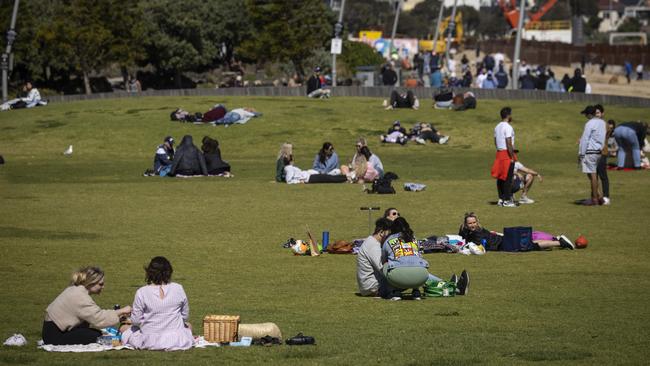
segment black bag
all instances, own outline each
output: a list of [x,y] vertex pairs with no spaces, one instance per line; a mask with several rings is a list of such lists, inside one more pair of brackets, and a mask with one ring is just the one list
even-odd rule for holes
[[385,177],[381,178],[378,178],[373,181],[372,188],[369,192],[370,193],[385,194],[394,194],[396,193],[394,188],[392,187],[391,180]]
[[532,239],[532,227],[511,227],[509,228],[504,228],[504,235],[503,240],[501,244],[501,250],[509,252],[516,252],[529,251],[533,249],[534,247]]

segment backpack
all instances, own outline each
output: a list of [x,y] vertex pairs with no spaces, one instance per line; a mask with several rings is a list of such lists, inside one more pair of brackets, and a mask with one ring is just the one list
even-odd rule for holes
[[327,247],[327,252],[331,254],[351,254],[353,251],[353,244],[343,240],[339,240],[332,244]]
[[391,181],[392,180],[385,177],[381,178],[378,178],[373,181],[372,188],[368,193],[387,194],[394,194],[396,193],[394,188],[392,186]]

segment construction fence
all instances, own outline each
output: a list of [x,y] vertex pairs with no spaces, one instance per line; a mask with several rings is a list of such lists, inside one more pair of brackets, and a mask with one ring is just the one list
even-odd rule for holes
[[[588,44],[584,46],[576,46],[564,43],[531,41],[522,40],[520,58],[529,64],[552,65],[568,66],[577,63],[585,63],[600,64],[604,61],[609,65],[623,65],[627,60],[635,67],[639,64],[650,66],[650,46],[628,45]],[[481,50],[487,53],[501,52],[511,57],[514,53],[515,39],[507,40],[481,41],[480,46]]]

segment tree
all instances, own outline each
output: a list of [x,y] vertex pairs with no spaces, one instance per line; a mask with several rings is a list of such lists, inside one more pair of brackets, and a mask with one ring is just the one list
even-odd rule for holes
[[283,1],[279,0],[245,0],[245,8],[252,20],[253,32],[251,37],[243,41],[239,50],[245,57],[262,62],[273,61],[284,62],[289,61],[293,63],[298,74],[304,77],[306,68],[305,61],[316,49],[323,48],[333,33],[334,16],[325,6],[322,0]]
[[176,86],[181,87],[181,76],[184,71],[203,71],[229,60],[237,43],[248,34],[249,27],[246,20],[246,15],[243,11],[243,0],[216,0],[207,2],[202,0],[149,0],[146,5],[145,18],[149,35],[145,43],[145,48],[148,56],[146,61],[154,66],[159,73],[173,74]]
[[347,30],[352,34],[356,36],[361,30],[380,30],[386,32],[390,32],[392,28],[392,19],[394,12],[389,3],[385,1],[369,0],[352,0],[346,2],[346,7],[344,13],[344,20]]

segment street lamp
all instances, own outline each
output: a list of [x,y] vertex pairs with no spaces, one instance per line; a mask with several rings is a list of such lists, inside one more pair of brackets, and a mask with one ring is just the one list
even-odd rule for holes
[[0,67],[2,70],[2,94],[3,102],[7,100],[8,91],[7,90],[9,63],[9,59],[11,52],[12,45],[16,38],[17,34],[14,29],[16,21],[17,13],[19,5],[19,0],[15,0],[10,27],[6,34],[7,40],[7,46],[4,53],[0,57]]

